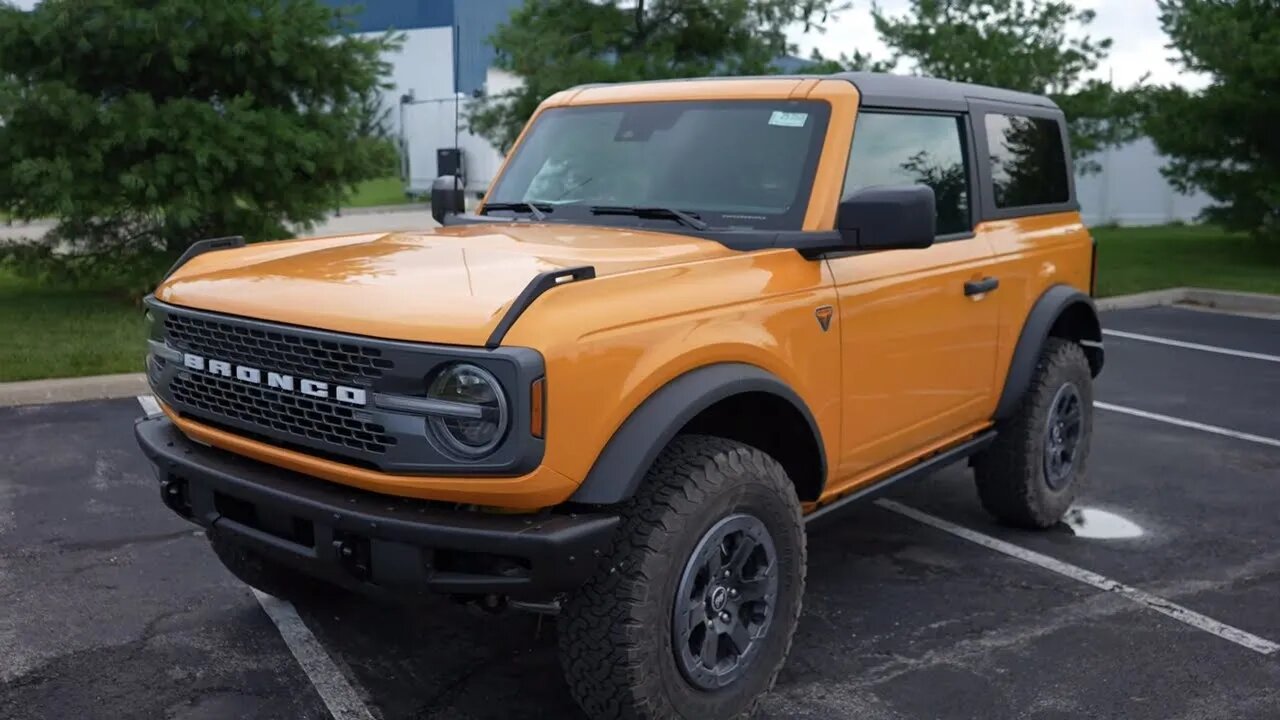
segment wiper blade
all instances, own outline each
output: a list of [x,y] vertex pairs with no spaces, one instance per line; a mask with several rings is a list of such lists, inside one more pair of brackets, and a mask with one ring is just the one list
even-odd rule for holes
[[676,209],[660,207],[601,206],[592,206],[589,210],[595,215],[629,215],[643,218],[647,217],[671,219],[685,225],[701,231],[709,230],[710,226],[695,215],[691,213]]
[[486,214],[491,210],[503,210],[517,212],[527,212],[533,215],[536,220],[540,221],[545,220],[547,212],[551,212],[554,208],[550,204],[529,202],[497,202],[485,204],[482,214]]

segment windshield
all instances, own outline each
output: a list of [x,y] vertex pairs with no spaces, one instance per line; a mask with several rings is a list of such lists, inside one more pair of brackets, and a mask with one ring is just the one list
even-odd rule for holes
[[[488,197],[489,206],[532,203],[550,210],[548,220],[619,222],[616,214],[598,215],[591,208],[663,208],[684,211],[715,227],[800,230],[830,112],[826,102],[766,101],[662,102],[552,108],[542,113],[517,149]],[[676,222],[669,216],[658,221]]]

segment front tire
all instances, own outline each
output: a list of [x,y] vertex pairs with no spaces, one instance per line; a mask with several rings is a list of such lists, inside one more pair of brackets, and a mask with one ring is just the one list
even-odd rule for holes
[[787,655],[801,608],[806,558],[801,508],[792,483],[777,461],[757,449],[716,437],[680,436],[658,458],[635,497],[621,507],[622,522],[611,552],[588,583],[567,601],[558,620],[560,656],[571,693],[592,719],[665,720],[726,720],[748,716],[772,686]]
[[1092,431],[1093,390],[1091,369],[1081,346],[1075,342],[1051,337],[1046,342],[1031,382],[1015,414],[1000,426],[998,438],[992,446],[975,457],[974,470],[979,497],[985,509],[1000,521],[1018,527],[1041,529],[1051,527],[1061,520],[1084,485]]

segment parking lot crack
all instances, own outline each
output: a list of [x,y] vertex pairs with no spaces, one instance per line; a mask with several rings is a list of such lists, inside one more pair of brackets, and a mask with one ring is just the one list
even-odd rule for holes
[[133,536],[90,542],[75,542],[59,543],[55,545],[59,552],[105,551],[116,550],[131,546],[160,543],[179,538],[193,536],[197,531],[190,529],[185,529],[178,531]]

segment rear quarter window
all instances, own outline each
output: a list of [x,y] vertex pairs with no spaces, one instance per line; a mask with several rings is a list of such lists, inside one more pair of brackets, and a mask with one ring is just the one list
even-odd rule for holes
[[1053,119],[1004,114],[986,114],[985,127],[995,207],[1004,209],[1067,203],[1070,198],[1068,168],[1060,125]]

